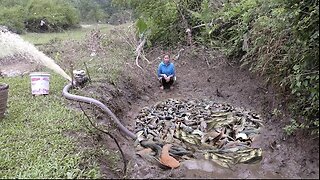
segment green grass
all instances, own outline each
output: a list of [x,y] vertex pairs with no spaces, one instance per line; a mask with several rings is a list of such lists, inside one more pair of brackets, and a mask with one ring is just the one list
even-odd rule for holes
[[60,76],[51,73],[50,82],[50,94],[46,96],[37,96],[33,97],[31,94],[30,76],[1,79],[1,82],[9,84],[9,93],[7,113],[5,118],[0,121],[0,178],[101,178],[97,165],[93,164],[86,164],[86,169],[80,169],[80,164],[84,164],[85,153],[76,147],[75,140],[65,135],[66,132],[73,131],[84,131],[80,121],[85,119],[81,112],[77,112],[67,107],[66,100],[61,94],[66,81]]
[[84,39],[85,35],[89,32],[95,28],[100,28],[98,29],[102,32],[107,32],[111,26],[107,24],[99,24],[95,25],[91,25],[90,27],[67,30],[63,32],[53,33],[27,33],[21,36],[23,39],[33,44],[38,45],[45,44],[49,43],[53,41],[66,40],[80,40]]
[[[98,146],[93,143],[92,145],[79,148],[79,143],[83,143],[83,139],[73,138],[65,134],[68,132],[74,132],[85,133],[85,138],[90,139],[90,133],[95,133],[93,128],[90,130],[85,129],[83,123],[85,122],[90,126],[87,119],[81,112],[73,110],[67,105],[69,101],[62,97],[62,90],[68,81],[50,70],[50,94],[46,96],[40,96],[32,97],[31,92],[30,78],[29,76],[0,79],[0,82],[9,84],[9,96],[6,117],[0,121],[0,178],[99,178],[109,176],[100,171],[99,163],[98,159],[104,159],[110,169],[116,169],[120,158],[118,153],[110,151],[105,145]],[[119,38],[108,31],[113,27],[109,25],[96,25],[88,28],[77,29],[60,33],[28,33],[21,36],[26,40],[34,44],[45,44],[57,40],[59,41],[78,40],[83,42],[85,35],[93,29],[98,27],[101,32],[107,34],[106,40],[109,44],[105,48],[111,53],[107,56],[85,57],[78,58],[77,67],[82,67],[83,62],[87,62],[91,77],[96,83],[107,82],[116,82],[121,74],[124,56],[128,59],[132,56],[125,53],[129,52],[127,47],[123,47],[124,43],[120,42],[114,43],[114,38]],[[101,97],[95,94],[90,94],[90,97]],[[72,90],[73,93],[77,94],[82,92]]]

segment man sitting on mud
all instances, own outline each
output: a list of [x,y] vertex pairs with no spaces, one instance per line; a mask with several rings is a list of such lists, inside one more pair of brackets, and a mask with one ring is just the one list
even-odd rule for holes
[[175,68],[174,64],[170,61],[170,58],[168,54],[167,53],[164,57],[163,61],[159,64],[158,69],[158,78],[161,84],[160,90],[161,89],[171,89],[173,88],[172,85],[174,82],[176,78],[175,75]]

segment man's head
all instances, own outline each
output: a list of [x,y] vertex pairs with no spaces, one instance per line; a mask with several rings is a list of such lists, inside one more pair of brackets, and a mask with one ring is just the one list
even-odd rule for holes
[[169,63],[170,59],[169,55],[167,54],[165,55],[164,56],[164,61],[163,59],[164,63],[167,63],[165,64]]

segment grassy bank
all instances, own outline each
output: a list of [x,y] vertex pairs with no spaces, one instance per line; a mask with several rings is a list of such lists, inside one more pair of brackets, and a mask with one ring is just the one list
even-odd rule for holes
[[82,28],[75,29],[71,30],[67,30],[63,32],[51,33],[28,33],[21,35],[22,38],[27,41],[36,45],[47,44],[51,42],[57,41],[68,40],[82,40],[84,39],[86,34],[92,30],[96,28],[97,28],[102,32],[106,32],[110,29],[111,25],[105,24],[98,24],[94,25],[86,25]]
[[[87,119],[82,112],[71,109],[68,105],[69,101],[62,97],[62,90],[67,82],[60,76],[48,69],[51,75],[50,80],[50,95],[33,97],[31,93],[30,76],[7,78],[0,79],[0,82],[9,84],[9,95],[7,113],[5,118],[0,121],[0,178],[96,178],[109,177],[109,174],[103,173],[99,163],[101,159],[108,164],[111,171],[116,171],[117,164],[119,160],[119,155],[117,152],[109,151],[107,146],[103,144],[98,145],[93,142],[95,131],[89,124]],[[33,44],[42,44],[53,45],[58,48],[50,49],[45,49],[50,47],[44,46],[40,46],[48,56],[60,52],[60,58],[54,59],[60,66],[67,65],[66,61],[72,61],[77,69],[84,69],[83,62],[86,62],[91,76],[95,82],[101,83],[116,82],[121,74],[124,60],[131,58],[133,50],[127,43],[119,40],[119,35],[115,33],[110,33],[110,29],[117,28],[116,32],[124,29],[122,26],[117,27],[106,25],[93,25],[81,29],[59,33],[41,33],[43,34],[29,33],[21,37]],[[90,52],[86,47],[98,47],[97,56],[91,57]],[[104,35],[102,39],[94,39],[95,32],[100,35]],[[86,129],[84,123],[92,129],[90,130]],[[88,96],[95,98],[95,93]],[[95,86],[94,81],[90,86]]]
[[28,76],[23,77],[7,78],[1,79],[1,81],[10,85],[9,89],[8,110],[5,118],[0,121],[0,125],[1,129],[0,134],[0,178],[95,178],[100,177],[97,165],[93,164],[86,164],[86,168],[80,167],[80,164],[84,163],[86,152],[80,150],[76,148],[75,140],[65,135],[70,131],[84,131],[82,123],[85,117],[79,112],[74,111],[67,107],[66,100],[61,96],[62,89],[66,82],[59,76],[51,73],[50,86],[50,95],[32,97],[30,87],[30,80]]

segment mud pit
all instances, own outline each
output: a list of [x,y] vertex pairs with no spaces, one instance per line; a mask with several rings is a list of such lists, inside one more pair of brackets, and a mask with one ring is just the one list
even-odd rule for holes
[[[251,147],[261,148],[263,153],[261,162],[254,164],[236,164],[232,169],[224,168],[204,159],[192,159],[184,161],[179,168],[168,170],[161,169],[155,164],[147,161],[138,155],[132,140],[124,136],[115,128],[109,131],[118,139],[128,161],[128,171],[125,175],[115,170],[102,156],[98,162],[101,168],[102,178],[219,178],[319,178],[319,138],[312,138],[304,132],[298,132],[289,137],[284,132],[282,128],[290,119],[285,115],[278,116],[272,112],[275,108],[282,109],[282,100],[273,93],[271,88],[265,87],[260,79],[255,77],[244,71],[239,70],[238,66],[227,63],[225,59],[220,53],[203,49],[193,50],[187,46],[184,51],[181,55],[180,59],[175,62],[177,74],[177,80],[173,90],[167,91],[160,90],[155,72],[159,62],[157,57],[161,55],[161,49],[152,49],[147,56],[151,63],[140,60],[140,65],[145,69],[141,70],[131,62],[125,64],[126,73],[116,86],[109,84],[104,81],[96,82],[81,90],[89,96],[96,94],[99,100],[110,107],[128,129],[135,131],[136,118],[143,107],[148,107],[160,101],[164,101],[170,98],[181,99],[210,99],[216,102],[227,103],[237,107],[242,107],[250,111],[256,112],[261,115],[264,127],[260,129],[259,138],[252,142]],[[92,138],[95,142],[91,142],[85,137],[75,134],[83,146],[91,146],[95,144],[101,144],[116,152],[118,150],[113,140],[106,136]],[[121,159],[117,163],[118,169],[123,168]],[[97,116],[103,120],[109,117]]]
[[[168,170],[161,169],[158,165],[150,162],[138,155],[133,142],[116,130],[112,131],[122,143],[122,147],[129,162],[129,167],[125,178],[318,178],[319,172],[319,144],[318,139],[311,139],[306,133],[298,132],[289,138],[282,129],[289,119],[286,115],[278,116],[271,112],[275,109],[281,109],[281,99],[277,98],[270,88],[264,86],[261,80],[244,71],[239,70],[238,66],[227,63],[225,59],[220,53],[203,49],[193,50],[187,46],[179,59],[175,62],[177,74],[177,80],[173,90],[167,91],[160,90],[155,72],[160,60],[156,58],[162,54],[160,49],[152,49],[147,56],[151,63],[140,60],[140,64],[144,69],[140,69],[132,63],[125,64],[126,74],[117,86],[107,85],[100,83],[99,87],[87,87],[83,90],[90,92],[94,91],[100,94],[100,99],[116,113],[126,127],[134,132],[136,124],[135,120],[143,107],[147,107],[170,98],[181,99],[210,99],[216,102],[227,103],[237,107],[242,107],[248,110],[261,114],[264,126],[260,131],[260,137],[251,143],[251,147],[261,148],[263,153],[261,162],[254,164],[236,164],[232,169],[224,168],[204,159],[192,159],[184,161],[179,168]],[[104,178],[117,178],[124,175],[112,172],[106,163],[102,163],[101,168]],[[117,147],[111,139],[107,138],[102,143],[116,151]],[[118,161],[120,167],[122,162]]]

